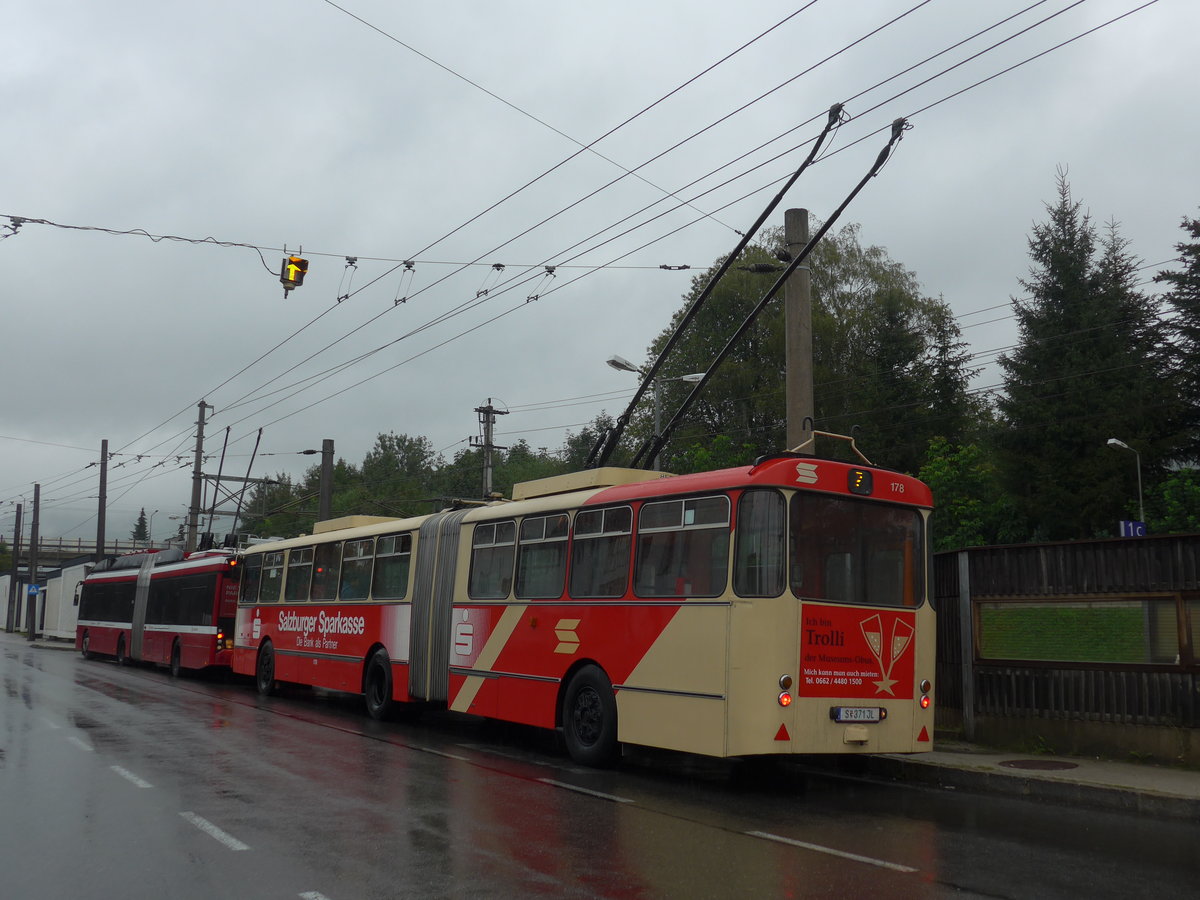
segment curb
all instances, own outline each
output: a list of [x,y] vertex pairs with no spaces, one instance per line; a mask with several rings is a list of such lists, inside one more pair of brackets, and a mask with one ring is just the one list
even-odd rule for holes
[[894,781],[901,781],[947,790],[963,790],[975,793],[998,795],[1030,800],[1157,817],[1195,821],[1200,818],[1200,800],[1150,791],[1112,785],[1093,784],[1061,779],[1012,774],[982,768],[960,767],[893,756],[871,757],[867,769],[873,776]]

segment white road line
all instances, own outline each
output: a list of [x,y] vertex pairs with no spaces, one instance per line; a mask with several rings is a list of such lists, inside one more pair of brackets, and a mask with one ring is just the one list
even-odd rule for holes
[[625,798],[576,786],[568,783],[561,782],[547,778],[540,778],[539,781],[543,783],[606,800],[622,803],[635,803],[632,799]]
[[230,849],[236,851],[250,850],[250,847],[230,835],[200,816],[192,812],[181,812],[180,815],[191,824],[220,842]]
[[426,747],[413,745],[412,749],[442,757],[462,761],[472,761],[467,757],[454,754]]
[[54,722],[46,718],[42,718],[43,724],[52,730],[58,730],[62,727]]
[[793,846],[841,858],[859,862],[904,873],[914,873],[920,870],[915,868],[810,843],[763,832],[749,831],[747,835]]
[[299,896],[303,900],[330,900],[326,896],[319,892],[315,891],[300,893]]
[[146,789],[151,788],[154,786],[120,766],[112,765],[110,769],[119,775],[132,783],[139,788]]
[[75,736],[70,736],[66,739],[87,752],[94,752],[94,748],[93,748],[81,739]]

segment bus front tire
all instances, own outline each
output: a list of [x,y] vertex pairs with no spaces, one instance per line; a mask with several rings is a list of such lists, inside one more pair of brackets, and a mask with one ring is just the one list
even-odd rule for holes
[[95,654],[90,649],[90,633],[85,632],[82,639],[81,653],[85,660],[91,660],[95,658]]
[[179,641],[175,641],[172,648],[169,666],[170,677],[177,679],[181,677],[183,672],[181,662],[181,649]]
[[390,658],[386,650],[380,648],[375,651],[368,661],[364,678],[364,693],[366,709],[371,718],[381,720],[389,717],[395,705],[392,696],[392,678]]
[[265,696],[272,694],[276,690],[277,684],[275,677],[275,666],[273,646],[268,642],[261,647],[258,655],[256,667],[256,687],[259,694]]
[[564,738],[570,758],[581,764],[594,767],[609,766],[616,758],[618,749],[617,732],[617,712],[614,692],[610,681],[603,671],[594,665],[588,665],[576,672],[569,682],[563,699],[562,724]]

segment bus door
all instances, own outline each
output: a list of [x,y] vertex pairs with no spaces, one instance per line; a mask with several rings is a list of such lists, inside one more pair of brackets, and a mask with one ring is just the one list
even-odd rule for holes
[[131,641],[129,651],[130,657],[135,660],[140,660],[144,658],[143,647],[144,629],[151,575],[155,562],[155,554],[151,553],[146,555],[138,571],[133,608]]
[[450,639],[452,613],[461,521],[470,510],[459,510],[431,516],[421,524],[416,548],[417,560],[412,601],[410,651],[409,694],[412,699],[444,701],[448,698]]

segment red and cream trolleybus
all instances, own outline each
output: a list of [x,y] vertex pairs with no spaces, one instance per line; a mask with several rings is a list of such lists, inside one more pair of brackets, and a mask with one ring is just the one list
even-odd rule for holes
[[322,522],[315,534],[246,550],[233,661],[235,671],[255,675],[263,692],[282,680],[364,693],[369,712],[381,717],[396,703],[439,703],[455,711],[561,730],[572,758],[591,765],[609,761],[624,742],[723,757],[762,754],[912,752],[931,749],[935,639],[927,533],[931,491],[916,479],[874,467],[785,453],[746,467],[682,476],[606,467],[515,486],[513,499],[411,519]]
[[231,551],[205,551],[186,556],[178,549],[129,553],[100,561],[80,585],[76,646],[87,659],[99,654],[115,656],[118,662],[145,661],[169,667],[172,675],[178,676],[184,670],[229,665],[233,646],[232,632],[238,594],[239,563]]

